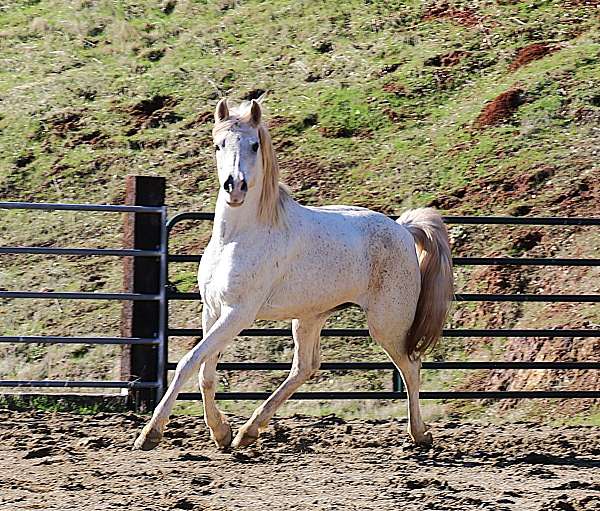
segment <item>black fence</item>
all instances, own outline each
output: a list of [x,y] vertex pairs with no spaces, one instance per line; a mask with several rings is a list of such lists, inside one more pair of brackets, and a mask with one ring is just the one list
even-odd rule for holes
[[[168,382],[168,372],[175,369],[177,362],[168,360],[169,337],[202,337],[202,330],[178,328],[169,325],[169,304],[177,300],[200,300],[198,293],[182,293],[172,289],[168,281],[170,265],[200,261],[201,254],[169,254],[169,239],[175,226],[184,221],[200,222],[213,221],[213,213],[182,213],[168,220],[164,199],[165,182],[162,178],[130,177],[127,184],[127,206],[74,204],[0,203],[0,209],[68,210],[84,212],[96,211],[126,214],[124,247],[117,249],[38,247],[0,247],[0,254],[28,254],[86,256],[112,256],[124,258],[125,293],[82,293],[15,291],[0,291],[0,312],[4,301],[10,299],[120,300],[124,302],[120,337],[0,336],[0,343],[45,343],[117,344],[123,346],[121,381],[76,381],[22,380],[0,381],[0,387],[110,388],[129,389],[131,405],[140,408],[151,408],[163,394]],[[393,391],[317,392],[296,392],[292,399],[405,399],[400,377],[392,363],[383,362],[325,362],[320,366],[322,371],[349,371],[390,370]],[[600,362],[590,361],[564,362],[508,362],[441,361],[423,363],[423,369],[442,370],[540,369],[557,370],[599,370]],[[550,391],[448,391],[420,392],[421,399],[583,398],[600,398],[600,390]],[[600,338],[600,329],[557,329],[445,329],[444,337],[477,337]],[[444,217],[447,224],[480,225],[573,226],[600,226],[600,218],[452,217]],[[511,266],[600,266],[600,258],[574,258],[458,257],[453,260],[456,266],[506,265]],[[523,302],[600,302],[600,295],[475,294],[463,293],[456,295],[456,301]],[[267,362],[232,362],[219,364],[219,369],[253,371],[288,370],[292,364]],[[222,392],[217,394],[218,399],[255,400],[266,398],[271,392]],[[241,336],[291,336],[291,330],[284,328],[255,328],[242,331]],[[369,337],[367,329],[325,328],[322,336]],[[200,393],[182,393],[179,399],[201,399]]]
[[[296,392],[291,399],[312,399],[317,400],[340,399],[401,399],[406,397],[399,374],[392,362],[324,362],[319,369],[324,371],[373,370],[389,370],[392,375],[393,390],[385,392],[379,391],[366,391]],[[548,398],[600,398],[600,391],[570,390],[549,391],[422,391],[419,396],[424,399],[485,399]],[[470,370],[497,369],[600,370],[600,362],[589,361],[567,362],[464,362],[444,361],[440,362],[424,362],[421,368],[437,370],[465,369]],[[600,337],[600,329],[444,329],[443,337],[533,337],[562,338],[581,337],[585,338]],[[447,224],[478,225],[574,226],[600,226],[600,218],[544,218],[448,216],[443,218]],[[508,266],[600,266],[600,258],[571,258],[457,257],[452,259],[455,266],[503,265]],[[481,294],[461,293],[455,295],[455,301],[520,302],[600,302],[600,295]],[[218,368],[224,370],[267,371],[291,369],[291,363],[253,362],[219,363]],[[181,222],[188,221],[202,222],[214,220],[214,214],[202,212],[190,212],[176,215],[166,224],[169,239],[174,227]],[[218,399],[229,400],[262,400],[269,396],[271,392],[217,392]],[[272,337],[291,336],[291,329],[271,328],[255,328],[242,331],[240,336]],[[367,329],[326,328],[322,330],[322,337],[369,337]],[[202,337],[202,329],[171,328],[168,324],[165,336],[190,337]],[[199,262],[202,254],[168,254],[167,260],[168,264]],[[199,294],[169,291],[166,305],[175,300],[200,300]],[[201,399],[201,393],[182,393],[178,399]],[[178,362],[167,362],[167,370],[174,370]]]

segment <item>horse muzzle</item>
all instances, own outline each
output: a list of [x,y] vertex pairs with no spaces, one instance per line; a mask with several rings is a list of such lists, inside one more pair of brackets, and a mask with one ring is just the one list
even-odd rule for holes
[[230,198],[229,200],[226,200],[227,205],[231,207],[237,207],[241,206],[244,202],[244,198],[239,199],[235,199],[231,197]]
[[228,196],[226,200],[227,204],[232,207],[238,207],[242,205],[245,199],[246,194],[248,190],[248,186],[245,179],[235,179],[230,175],[223,185],[223,189],[227,192]]

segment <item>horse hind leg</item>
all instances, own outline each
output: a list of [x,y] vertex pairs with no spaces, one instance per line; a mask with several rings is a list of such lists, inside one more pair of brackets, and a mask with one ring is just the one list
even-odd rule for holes
[[408,402],[408,420],[409,418],[408,432],[413,441],[419,445],[432,445],[432,436],[422,419],[421,414],[419,398],[420,375],[421,361],[420,357],[413,358],[405,353],[392,359],[400,372],[407,390]]
[[367,317],[371,336],[386,352],[401,374],[407,392],[408,404],[408,432],[413,441],[419,445],[432,445],[432,436],[422,419],[419,400],[420,375],[421,361],[420,357],[407,354],[404,346],[408,327],[398,328],[398,325],[393,325],[397,328],[378,328],[374,326],[377,322],[373,320],[372,314],[368,313]]

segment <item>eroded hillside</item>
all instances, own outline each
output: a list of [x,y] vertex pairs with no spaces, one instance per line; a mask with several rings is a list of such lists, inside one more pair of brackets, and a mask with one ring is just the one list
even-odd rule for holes
[[[597,1],[368,2],[210,1],[7,0],[0,7],[0,197],[4,200],[122,203],[125,177],[129,173],[167,176],[170,212],[213,209],[216,184],[210,130],[216,98],[249,99],[269,90],[266,106],[284,180],[303,204],[349,203],[393,214],[413,206],[432,205],[449,214],[483,214],[591,216],[599,215],[600,65],[599,15]],[[455,254],[593,257],[600,247],[600,236],[594,228],[456,228],[452,229]],[[121,264],[113,259],[56,258],[0,256],[0,289],[115,291],[121,287]],[[1,301],[0,330],[3,334],[118,335],[119,304]],[[1,212],[0,245],[119,246],[121,218],[105,215],[9,213]],[[118,356],[112,347],[7,345],[0,347],[1,378],[90,377],[112,379],[118,376]],[[599,271],[580,268],[536,268],[518,273],[514,268],[482,267],[458,272],[459,290],[477,292],[598,293]],[[455,308],[450,326],[511,327],[594,327],[600,322],[597,306],[572,304],[463,304]],[[432,357],[495,359],[599,358],[596,339],[538,340],[447,340]],[[599,388],[598,376],[545,371],[537,375],[484,373],[470,378],[460,372],[425,374],[427,388],[527,388],[534,380],[537,388]],[[292,352],[289,339],[240,340],[231,348],[228,359],[288,360]],[[325,360],[382,359],[382,353],[366,339],[328,339],[324,341]],[[314,384],[321,388],[387,388],[392,383],[380,373],[337,375],[321,373]],[[200,251],[208,238],[208,229],[182,225],[173,241],[179,250]],[[282,375],[228,374],[222,385],[232,388],[271,387]],[[198,307],[183,304],[173,310],[173,324],[198,326]],[[183,265],[170,279],[182,290],[194,289],[194,267]],[[359,313],[333,318],[339,324],[361,324]],[[181,352],[190,341],[178,340],[174,351]]]

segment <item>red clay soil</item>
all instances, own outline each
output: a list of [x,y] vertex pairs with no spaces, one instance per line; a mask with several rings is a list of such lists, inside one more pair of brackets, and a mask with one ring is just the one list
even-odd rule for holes
[[593,175],[589,175],[579,179],[570,186],[561,191],[556,196],[551,199],[550,203],[555,212],[564,214],[568,212],[575,215],[584,216],[597,216],[600,202],[600,181]]
[[271,129],[278,128],[293,123],[293,120],[287,117],[283,116],[274,116],[270,118],[269,118],[267,122],[268,128]]
[[[468,197],[468,204],[477,204],[478,213],[497,211],[499,207],[510,208],[521,201],[530,202],[532,194],[539,193],[539,189],[556,172],[553,167],[545,165],[540,167],[519,172],[515,170],[513,176],[505,174],[494,176],[489,176],[476,179],[467,185],[445,194],[441,194],[427,205],[447,211],[451,211],[455,214],[471,212],[460,207],[465,203],[464,198]],[[568,215],[581,216],[596,216],[598,212],[598,205],[600,201],[600,181],[592,175],[583,175],[560,188],[552,188],[547,190],[545,206],[546,214],[550,213],[562,216]],[[531,211],[518,211],[514,210],[505,212],[519,216]]]
[[509,70],[514,71],[531,62],[541,59],[547,55],[552,53],[560,49],[556,46],[545,43],[535,43],[519,49],[514,61],[509,65]]
[[409,93],[408,92],[405,86],[397,83],[392,82],[384,85],[382,88],[383,91],[386,92],[393,94],[397,96],[405,96]]
[[[533,282],[537,277],[528,270],[515,272],[513,267],[503,266],[484,266],[473,270],[468,277],[462,288],[492,294],[524,294],[531,293],[536,286]],[[460,328],[507,328],[519,320],[522,315],[521,304],[514,303],[479,302],[472,308],[457,307],[452,316],[453,325],[460,325]],[[540,232],[526,232],[531,227],[525,227],[505,236],[507,241],[503,250],[484,254],[488,256],[502,256],[518,247],[529,246],[532,253],[536,253],[536,247],[542,243],[542,237]],[[452,248],[454,256],[469,256],[473,255],[469,247],[454,243]],[[465,345],[465,349],[476,358],[480,357],[481,344],[477,343],[470,345]],[[472,386],[471,381],[468,377],[464,388],[488,388],[476,381]],[[487,343],[494,346],[495,340],[488,338]],[[525,250],[527,256],[530,256],[529,251]]]
[[196,117],[186,124],[183,128],[192,128],[205,125],[212,125],[214,119],[212,111],[204,111],[196,115]]
[[[480,375],[479,381],[475,382],[470,379],[468,383],[469,389],[476,385],[487,390],[553,390],[557,389],[572,390],[597,390],[600,385],[600,375],[598,371],[580,370],[569,370],[536,371],[514,370],[492,370]],[[550,340],[539,338],[530,339],[522,338],[508,339],[505,349],[505,361],[510,362],[573,362],[577,361],[600,362],[600,345],[595,339],[573,338],[555,338]],[[569,403],[571,413],[588,409],[593,403],[598,404],[599,400],[578,400],[578,403]],[[502,408],[507,409],[515,406],[516,402],[512,401],[501,404]]]
[[521,94],[524,92],[520,89],[511,89],[502,93],[486,105],[474,123],[475,128],[480,128],[499,125],[511,117],[518,108],[521,103]]
[[52,133],[62,138],[66,137],[69,132],[78,131],[81,127],[82,112],[67,110],[58,113],[47,120],[47,124]]
[[92,131],[78,135],[73,138],[67,142],[66,147],[75,147],[79,145],[86,144],[97,146],[101,146],[105,140],[106,142],[107,136],[99,130],[92,130]]
[[337,197],[340,192],[340,177],[339,173],[340,169],[330,165],[325,165],[317,160],[305,159],[282,159],[279,163],[282,175],[282,181],[291,188],[292,192],[296,195],[314,191],[316,197],[322,200],[331,200]]
[[169,96],[156,95],[150,98],[142,100],[135,104],[124,109],[134,120],[134,125],[130,131],[129,135],[133,134],[141,129],[153,128],[181,120],[181,117],[172,110],[177,104],[177,100]]
[[438,19],[447,19],[460,25],[468,27],[473,27],[480,24],[481,20],[474,10],[468,8],[458,9],[451,6],[446,2],[443,2],[431,7],[425,11],[422,17],[423,21],[428,21]]
[[343,126],[319,126],[318,131],[324,138],[351,138],[355,137],[361,139],[369,139],[373,138],[373,133],[372,129],[368,127],[364,127],[357,129],[350,128]]
[[521,172],[512,177],[505,175],[479,178],[467,185],[445,194],[441,194],[427,205],[457,214],[473,214],[472,209],[462,207],[467,196],[469,204],[477,204],[477,214],[496,212],[502,207],[507,214],[518,216],[529,214],[534,215],[539,203],[532,199],[533,194],[544,194],[544,213],[560,216],[597,216],[600,199],[600,181],[590,174],[573,179],[567,184],[559,188],[544,184],[554,171],[550,166],[545,166]]
[[383,113],[389,118],[392,123],[398,124],[402,122],[405,118],[406,117],[391,108],[387,107],[383,109]]
[[461,60],[469,54],[469,51],[459,50],[455,50],[444,54],[435,56],[425,61],[425,65],[429,66],[440,67],[451,67],[459,64]]
[[[483,267],[472,272],[464,289],[472,289],[476,285],[478,292],[505,294],[568,294],[578,290],[584,295],[593,289],[594,275],[590,268],[581,267],[562,270],[529,267],[517,270],[511,267]],[[494,359],[509,362],[600,362],[600,345],[595,339],[579,337],[539,337],[535,338],[520,337],[508,339],[504,342],[489,338],[480,340],[482,344],[466,347],[476,359],[481,353],[482,347],[503,352],[503,357],[495,355]],[[497,370],[474,372],[463,381],[461,390],[485,389],[491,391],[558,390],[597,390],[600,385],[600,374],[596,371],[567,369],[561,370]],[[557,246],[566,246],[572,236],[568,233],[548,233],[545,228],[520,227],[506,235],[504,247],[487,256],[497,256],[516,251],[523,257],[544,257],[553,256]],[[464,328],[521,328],[519,321],[523,316],[523,304],[481,302],[473,309],[457,309],[452,318],[452,322]],[[592,322],[579,319],[580,314],[572,304],[554,303],[545,305],[537,311],[540,323],[534,326],[541,328],[574,329],[590,330],[595,327]],[[600,400],[584,399],[559,402],[561,413],[567,416],[583,412],[600,403]],[[494,405],[502,410],[513,408],[522,403],[517,400],[504,400]],[[594,242],[582,249],[590,252],[582,254],[576,247],[572,257],[594,254]],[[460,245],[452,247],[455,255],[469,255],[468,248]],[[549,400],[547,404],[549,409],[554,407],[556,402]]]
[[509,204],[529,196],[554,175],[555,169],[547,164],[543,166],[518,173],[517,172],[495,176],[488,176],[477,179],[467,185],[456,190],[447,195],[440,195],[428,205],[446,210],[454,209],[459,206],[464,197],[468,197],[470,202],[476,203],[480,209],[486,209],[505,204]]

